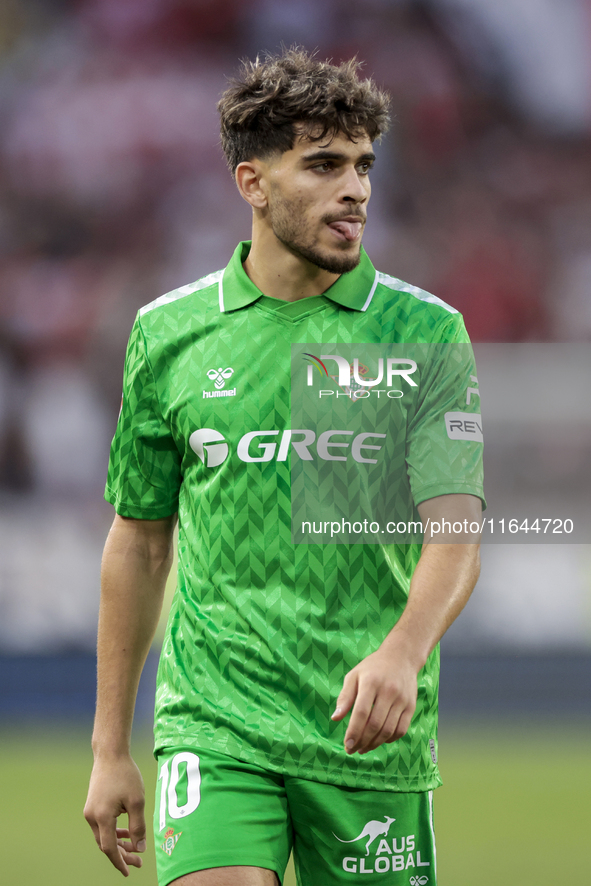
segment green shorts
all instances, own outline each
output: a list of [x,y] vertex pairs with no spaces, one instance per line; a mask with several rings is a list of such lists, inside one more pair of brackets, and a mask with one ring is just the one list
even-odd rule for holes
[[154,825],[159,885],[163,886],[188,873],[209,868],[238,865],[254,866],[274,870],[281,883],[292,847],[299,886],[356,886],[360,881],[398,886],[436,886],[436,862],[432,810],[432,793],[405,793],[354,789],[280,775],[216,752],[176,747],[160,754]]

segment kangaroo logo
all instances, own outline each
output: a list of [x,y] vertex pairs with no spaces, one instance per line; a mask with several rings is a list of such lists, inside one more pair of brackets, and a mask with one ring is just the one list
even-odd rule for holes
[[341,840],[333,831],[333,835],[340,842],[347,843],[351,843],[366,837],[368,838],[366,845],[366,856],[369,856],[369,848],[372,842],[380,835],[387,836],[390,826],[397,819],[385,816],[386,821],[382,822],[377,820],[372,820],[367,823],[358,837],[351,840]]
[[215,381],[215,387],[219,389],[223,388],[225,384],[225,380],[230,378],[234,372],[233,368],[222,369],[221,367],[218,369],[211,369],[207,371],[207,375],[210,380]]

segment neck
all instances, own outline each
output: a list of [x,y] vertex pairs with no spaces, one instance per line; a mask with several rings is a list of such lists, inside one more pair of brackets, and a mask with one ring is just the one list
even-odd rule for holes
[[287,301],[294,301],[322,294],[337,280],[340,275],[323,270],[305,259],[296,255],[267,228],[261,229],[255,225],[253,229],[251,250],[244,264],[244,269],[250,279],[264,295]]

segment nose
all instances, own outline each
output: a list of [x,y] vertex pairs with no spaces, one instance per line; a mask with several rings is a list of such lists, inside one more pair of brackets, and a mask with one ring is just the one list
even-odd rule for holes
[[361,176],[353,165],[345,169],[344,176],[342,196],[342,200],[347,203],[353,203],[362,204],[368,201],[370,194],[370,185],[368,175]]

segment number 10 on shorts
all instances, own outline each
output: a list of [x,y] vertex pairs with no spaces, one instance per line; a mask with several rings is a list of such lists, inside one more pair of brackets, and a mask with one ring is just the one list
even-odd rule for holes
[[[200,788],[201,784],[200,763],[199,755],[189,752],[180,752],[162,764],[159,774],[161,785],[159,813],[159,821],[160,831],[166,827],[166,816],[172,819],[182,819],[194,812],[200,804],[201,797]],[[179,793],[184,802],[179,803]]]

